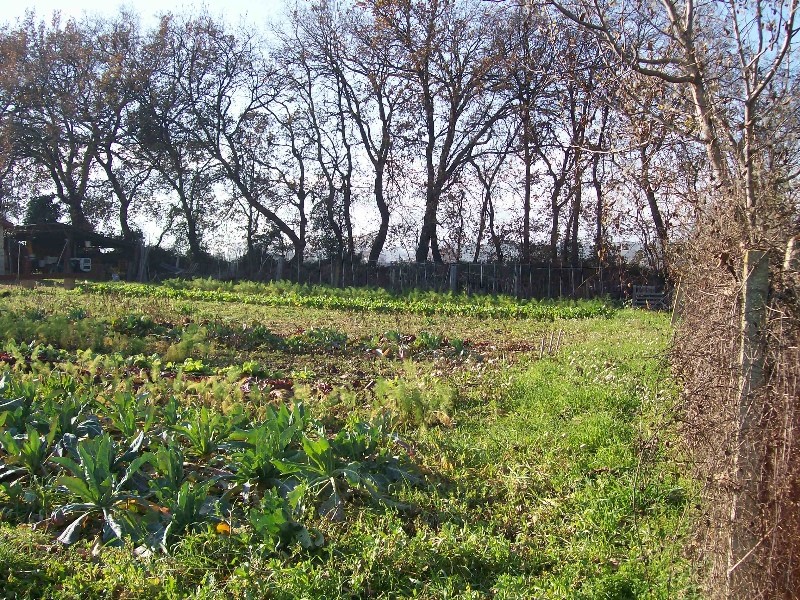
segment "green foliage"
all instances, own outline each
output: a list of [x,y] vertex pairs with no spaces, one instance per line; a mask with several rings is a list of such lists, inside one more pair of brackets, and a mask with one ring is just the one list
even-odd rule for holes
[[164,362],[178,363],[183,362],[190,358],[193,353],[205,354],[208,350],[205,344],[206,338],[206,329],[192,326],[182,332],[180,341],[170,345],[164,357]]
[[125,439],[131,439],[140,431],[146,432],[152,427],[155,417],[155,407],[143,405],[146,394],[137,396],[130,392],[116,392],[110,399],[103,413],[112,423],[114,428],[118,430]]
[[419,348],[430,351],[439,349],[441,347],[443,340],[442,336],[430,333],[426,331],[421,331],[414,342],[414,345]]
[[210,410],[206,407],[202,407],[194,413],[193,418],[189,418],[184,424],[174,426],[174,430],[189,443],[191,452],[201,458],[208,459],[219,450],[222,443],[226,440],[232,429],[231,423],[223,416]]
[[405,296],[394,296],[383,291],[359,289],[340,290],[336,288],[297,286],[282,284],[249,284],[240,288],[225,283],[208,280],[172,280],[157,286],[141,284],[105,284],[99,283],[83,284],[82,289],[91,293],[124,295],[128,297],[168,298],[178,300],[195,300],[273,306],[298,306],[331,310],[364,311],[431,315],[470,316],[482,318],[519,318],[549,321],[556,319],[580,319],[611,316],[615,311],[604,302],[597,300],[567,302],[521,301],[511,297],[497,296],[453,296],[448,294],[418,293]]
[[150,458],[148,454],[137,456],[122,471],[117,470],[124,457],[116,456],[116,445],[108,433],[96,438],[82,441],[77,446],[77,462],[68,457],[54,457],[52,461],[71,472],[71,476],[61,476],[56,483],[66,488],[78,501],[61,507],[56,514],[56,520],[74,519],[59,536],[59,541],[66,544],[75,543],[91,517],[100,515],[103,525],[103,537],[105,541],[116,539],[121,541],[124,536],[134,533],[135,529],[128,502],[143,499],[141,495],[130,490],[127,485],[131,479]]
[[251,361],[243,361],[241,368],[241,374],[244,375],[256,377],[265,377],[270,375],[271,373],[269,370],[264,368],[261,364],[256,361],[249,360]]
[[[3,426],[13,433],[24,431],[31,418],[34,411],[34,405],[32,400],[25,396],[14,397],[10,399],[6,395],[6,399],[0,400],[0,426]],[[3,376],[0,380],[0,390],[2,390],[4,381],[8,381],[7,376]],[[10,393],[16,395],[12,392]]]
[[271,489],[264,494],[259,505],[248,512],[248,519],[253,531],[264,543],[268,544],[269,550],[276,551],[289,548],[295,543],[307,550],[320,547],[325,541],[319,532],[311,532],[304,526],[292,518],[292,512],[298,501],[293,497],[294,507],[285,499],[281,497],[275,489]]
[[[41,311],[20,313],[16,312],[0,313],[0,339],[27,345],[28,349],[17,346],[18,352],[23,352],[30,358],[32,350],[41,344],[54,344],[63,349],[76,349],[91,348],[95,350],[107,349],[108,335],[108,323],[85,316],[83,309],[70,308],[66,315],[52,314],[48,315]],[[118,337],[117,342],[120,347],[116,350],[133,349],[133,342],[124,337]],[[37,350],[44,356],[43,348]]]
[[338,458],[330,443],[323,436],[315,440],[303,434],[302,441],[303,457],[297,461],[285,461],[275,460],[273,464],[284,474],[297,476],[303,485],[302,489],[312,495],[320,515],[333,521],[344,521],[346,499],[352,487],[363,487],[372,491],[374,488],[369,477],[357,462],[345,462]]
[[[526,598],[695,597],[681,545],[697,497],[675,444],[673,390],[659,358],[670,335],[663,317],[621,310],[591,321],[561,323],[565,344],[555,356],[538,360],[538,340],[550,330],[530,318],[485,320],[447,317],[441,306],[484,306],[470,316],[510,314],[511,302],[420,294],[399,298],[384,293],[200,282],[185,288],[234,293],[228,306],[204,305],[191,298],[137,298],[126,291],[92,295],[44,289],[33,296],[16,290],[0,312],[52,337],[24,336],[7,343],[0,361],[0,437],[20,446],[31,441],[31,467],[43,455],[42,468],[32,475],[2,443],[0,486],[0,596],[19,597],[287,598],[398,597]],[[232,305],[243,294],[277,295],[279,289],[298,296],[327,295],[376,305],[356,314]],[[136,342],[109,324],[127,315],[149,315],[158,326]],[[388,303],[426,302],[433,312],[379,314]],[[66,318],[78,299],[88,314],[71,324],[90,334],[82,341],[70,332]],[[191,337],[187,355],[166,369],[168,348]],[[42,322],[23,321],[25,310],[45,307]],[[377,360],[379,348],[414,361]],[[46,551],[58,535],[75,547]],[[285,341],[297,335],[303,351],[288,351]],[[186,357],[203,365],[189,374]],[[302,389],[280,373],[306,381]]]
[[40,195],[32,197],[29,201],[24,219],[24,224],[27,225],[57,223],[62,216],[63,210],[57,199],[53,194],[48,195]]
[[156,493],[158,499],[166,512],[167,525],[159,530],[156,540],[159,547],[166,549],[179,537],[197,530],[210,519],[205,508],[209,499],[209,492],[212,482],[209,481],[194,485],[188,481],[184,481],[177,489],[160,488]]
[[333,329],[327,328],[313,328],[300,334],[290,336],[285,339],[283,346],[287,351],[297,353],[316,351],[334,352],[344,350],[347,344],[347,335]]
[[162,332],[164,328],[157,325],[149,315],[129,315],[118,317],[112,320],[110,326],[111,330],[117,332],[140,337],[155,332]]
[[67,319],[72,322],[82,321],[88,317],[88,313],[85,309],[80,307],[76,307],[69,310],[67,314]]
[[277,412],[271,407],[267,407],[267,415],[262,423],[250,429],[235,431],[229,437],[237,449],[232,452],[231,457],[236,465],[234,477],[239,482],[252,482],[265,486],[276,483],[281,473],[274,461],[286,459],[290,446],[299,440],[306,424],[302,405],[296,406],[291,412],[283,404]]
[[152,454],[150,461],[159,476],[151,480],[151,488],[155,489],[157,494],[164,496],[175,496],[184,481],[184,456],[180,447],[175,444],[166,445],[158,447]]
[[447,425],[452,421],[451,415],[456,395],[455,390],[445,382],[429,377],[420,377],[411,365],[406,364],[405,375],[389,379],[381,378],[376,381],[374,391],[377,406],[384,410],[388,410],[395,424],[405,426],[428,426],[440,424]]
[[188,374],[205,375],[211,374],[212,372],[211,368],[199,359],[186,358],[182,363],[169,362],[164,366],[169,370],[180,370],[184,373]]
[[53,426],[44,439],[33,426],[28,423],[25,436],[14,436],[8,431],[0,431],[0,445],[7,454],[5,461],[11,465],[19,464],[31,475],[43,475],[45,470],[45,463],[50,453],[52,444],[58,429]]

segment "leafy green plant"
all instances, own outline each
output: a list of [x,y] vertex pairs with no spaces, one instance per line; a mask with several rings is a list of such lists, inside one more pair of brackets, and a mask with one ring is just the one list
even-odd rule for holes
[[48,514],[52,505],[52,501],[57,495],[46,478],[32,476],[26,480],[18,479],[14,481],[0,483],[0,491],[5,497],[5,501],[0,503],[0,517],[19,518],[38,521]]
[[56,362],[66,357],[65,352],[55,347],[51,344],[37,344],[31,341],[30,348],[30,353],[29,357],[31,361],[50,362]]
[[248,522],[256,535],[269,544],[269,550],[276,551],[287,548],[296,543],[305,549],[312,549],[323,545],[324,539],[319,532],[312,532],[292,518],[293,501],[296,505],[299,500],[299,494],[290,495],[289,501],[281,497],[276,490],[270,489],[264,494],[259,505],[248,512]]
[[424,331],[421,331],[416,338],[413,345],[417,348],[428,351],[436,350],[440,348],[443,342],[443,336]]
[[6,374],[0,377],[0,427],[4,427],[13,433],[24,431],[36,409],[34,400],[38,392],[38,382],[34,380],[22,380],[10,377]]
[[260,378],[281,379],[285,377],[285,374],[279,370],[270,369],[264,366],[260,363],[256,361],[244,361],[239,371],[241,375],[245,375]]
[[199,359],[186,358],[183,362],[177,365],[173,363],[167,363],[167,368],[180,368],[183,372],[188,374],[205,375],[211,374],[212,370],[209,366],[205,365],[203,361]]
[[24,311],[23,315],[25,319],[32,321],[41,321],[46,318],[46,313],[43,309],[37,308],[32,308]]
[[284,341],[284,346],[287,351],[297,353],[301,353],[314,350],[332,352],[340,351],[345,349],[348,341],[347,335],[343,333],[330,328],[313,328],[298,334],[287,337]]
[[159,446],[156,450],[151,453],[151,463],[159,475],[151,481],[150,487],[158,493],[169,495],[175,495],[184,481],[184,457],[180,448],[176,443],[163,446]]
[[264,370],[261,366],[257,361],[243,361],[241,368],[241,374],[255,377],[262,376]]
[[468,350],[463,340],[459,338],[454,338],[450,340],[450,345],[454,354],[457,356],[464,356],[468,354]]
[[312,347],[325,350],[336,351],[345,349],[348,339],[346,334],[330,328],[314,328],[304,333],[306,338]]
[[[16,516],[28,512],[28,508],[32,499],[22,482],[18,480],[12,481],[6,481],[6,474],[0,466],[0,491],[5,497],[3,504],[6,506],[0,505],[0,517]],[[25,471],[19,467],[18,471]]]
[[415,426],[443,424],[447,425],[451,423],[451,414],[455,397],[455,391],[452,387],[437,379],[420,377],[407,365],[405,377],[397,377],[389,379],[381,378],[377,380],[374,390],[376,401],[379,407],[390,412],[396,425],[411,425]]
[[74,543],[92,518],[99,518],[102,523],[102,539],[107,542],[116,539],[121,540],[125,535],[136,532],[135,512],[130,509],[131,503],[144,502],[144,496],[131,490],[127,486],[131,479],[151,457],[146,453],[132,460],[120,475],[114,467],[121,462],[115,454],[116,445],[107,433],[97,438],[81,441],[76,448],[78,458],[77,462],[67,457],[54,457],[53,462],[65,468],[71,475],[61,476],[56,483],[64,487],[80,501],[59,508],[52,518],[55,522],[72,520],[57,539],[64,544]]
[[299,477],[304,489],[314,497],[320,515],[334,521],[343,521],[345,503],[353,488],[363,488],[377,497],[377,488],[368,473],[364,472],[360,463],[354,461],[346,462],[339,459],[329,441],[324,436],[314,440],[303,434],[302,441],[303,456],[300,461],[284,461],[276,460],[272,463],[284,474]]
[[299,382],[308,382],[312,381],[316,379],[317,375],[313,370],[306,367],[302,367],[301,369],[292,370],[290,374],[291,378]]
[[143,406],[143,401],[148,394],[135,395],[127,392],[117,392],[113,395],[104,409],[104,413],[111,421],[114,427],[127,439],[131,439],[140,431],[147,432],[151,427],[155,418],[155,409],[151,406]]
[[282,338],[271,331],[266,327],[260,324],[257,324],[252,327],[244,329],[243,336],[246,342],[252,345],[259,344],[274,348],[279,348],[282,346],[283,342]]
[[0,400],[0,427],[4,427],[14,433],[22,431],[29,422],[34,411],[34,408],[31,402],[24,398],[16,398],[9,400]]
[[180,403],[174,395],[171,395],[161,410],[161,423],[164,427],[173,428],[179,421],[181,416]]
[[111,330],[117,332],[139,337],[144,336],[153,332],[160,331],[162,328],[154,322],[152,318],[148,315],[139,315],[131,314],[120,317],[114,318],[111,322],[110,326]]
[[273,461],[286,459],[287,449],[302,431],[303,423],[302,418],[298,422],[290,419],[278,418],[277,414],[270,408],[267,419],[258,426],[248,430],[235,431],[230,436],[230,441],[239,446],[231,455],[236,480],[242,482],[254,482],[263,486],[274,485],[281,472],[275,465]]
[[402,334],[399,332],[394,330],[390,330],[385,332],[382,337],[387,341],[397,344],[401,343],[403,338]]
[[67,314],[67,318],[69,321],[76,322],[87,318],[89,313],[85,309],[80,307],[76,307],[71,309]]
[[388,433],[390,423],[385,413],[372,421],[350,420],[346,427],[342,428],[330,442],[337,455],[350,462],[359,464],[363,472],[369,473],[369,490],[375,498],[382,502],[397,505],[387,499],[386,492],[391,484],[401,482],[414,485],[421,481],[411,462],[388,453],[387,448],[390,438],[398,439]]
[[30,475],[45,475],[45,465],[51,449],[53,441],[57,433],[57,427],[52,427],[46,436],[42,437],[32,425],[27,424],[25,436],[14,436],[7,431],[0,431],[0,445],[8,455],[4,460],[11,465],[17,464],[24,468]]
[[207,459],[219,450],[221,445],[227,438],[231,431],[232,426],[229,420],[221,415],[211,411],[207,407],[203,407],[195,412],[194,417],[183,424],[174,426],[174,430],[189,442],[191,449],[198,457]]
[[193,485],[188,481],[184,481],[172,494],[163,489],[157,492],[157,496],[162,506],[166,511],[167,524],[159,532],[156,539],[157,545],[165,549],[169,547],[172,541],[180,535],[192,532],[209,519],[206,509],[209,498],[209,492],[212,482],[208,481],[199,484]]
[[373,422],[369,422],[357,420],[349,424],[338,432],[331,442],[336,454],[352,461],[361,461],[374,455],[379,449],[386,437],[385,429],[388,421],[383,417],[379,417]]
[[191,282],[187,285],[166,282],[160,286],[137,284],[114,285],[98,283],[84,284],[81,289],[98,294],[116,293],[131,297],[162,298],[236,303],[270,306],[299,306],[323,309],[421,314],[428,315],[470,316],[480,318],[517,318],[550,321],[556,319],[580,319],[611,316],[615,310],[602,300],[559,302],[522,301],[506,296],[474,296],[413,292],[399,297],[380,290],[350,288],[343,290],[318,286],[302,286],[290,284],[273,284],[257,287],[257,293],[251,288],[228,286],[220,282],[208,282],[201,287]]

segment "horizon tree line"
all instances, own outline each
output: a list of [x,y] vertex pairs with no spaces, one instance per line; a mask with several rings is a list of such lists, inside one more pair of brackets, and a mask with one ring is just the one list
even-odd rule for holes
[[[512,1],[448,0],[310,0],[293,5],[284,20],[270,29],[233,27],[206,12],[161,15],[154,26],[142,27],[136,14],[39,22],[31,16],[0,28],[0,212],[20,219],[29,203],[48,200],[76,228],[113,230],[130,241],[140,235],[143,222],[160,231],[158,243],[169,237],[195,261],[207,256],[215,232],[222,224],[236,223],[248,256],[263,251],[377,261],[389,246],[408,245],[415,260],[551,260],[576,265],[586,253],[599,262],[610,261],[620,240],[640,239],[652,265],[663,265],[669,242],[681,239],[701,209],[697,196],[728,172],[706,110],[696,109],[700,92],[689,74],[675,74],[655,55],[666,48],[659,39],[618,37],[570,5]],[[775,75],[770,93],[790,102],[781,125],[790,132],[770,160],[784,160],[788,176],[796,164],[794,71]],[[703,40],[718,86],[727,85],[718,30],[708,26],[693,32]],[[754,165],[759,124],[752,124],[745,135],[741,162]],[[661,77],[651,76],[663,64]]]

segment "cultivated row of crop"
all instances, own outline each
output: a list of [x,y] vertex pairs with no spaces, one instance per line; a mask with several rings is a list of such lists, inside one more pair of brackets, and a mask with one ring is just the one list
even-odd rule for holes
[[187,533],[205,529],[237,537],[243,544],[269,552],[296,544],[308,549],[323,544],[320,534],[302,523],[311,518],[343,519],[348,502],[392,502],[392,489],[415,480],[413,464],[388,432],[385,418],[368,421],[351,419],[336,432],[327,431],[307,415],[302,403],[278,406],[228,403],[226,413],[205,406],[201,395],[193,400],[189,384],[177,393],[175,378],[146,378],[63,364],[55,368],[34,358],[30,364],[18,364],[0,377],[0,490],[6,499],[1,508],[3,520],[34,523],[69,544],[84,536],[106,543],[127,539],[146,548],[166,550]]
[[212,366],[200,358],[187,358],[181,362],[173,362],[158,354],[133,354],[97,352],[89,348],[72,351],[45,344],[8,341],[0,352],[0,364],[17,371],[57,370],[69,376],[92,379],[97,384],[120,387],[151,397],[163,397],[160,404],[165,404],[164,398],[176,397],[187,403],[219,405],[241,404],[256,408],[272,401],[279,390],[287,391],[297,399],[317,399],[321,395],[344,403],[347,413],[359,407],[366,415],[388,417],[394,426],[448,421],[455,392],[448,383],[419,369],[408,360],[394,376],[383,377],[376,375],[369,379],[348,381],[343,385],[333,385],[306,367],[286,371],[274,368],[270,361],[243,360],[220,366]]
[[206,320],[199,323],[185,319],[177,323],[155,320],[145,313],[127,314],[111,318],[94,318],[83,309],[74,309],[65,314],[48,314],[39,309],[23,311],[0,311],[0,330],[6,340],[22,343],[49,344],[64,349],[88,349],[132,355],[163,350],[167,362],[182,363],[212,342],[242,351],[277,351],[289,354],[342,353],[370,354],[386,358],[428,358],[441,355],[464,358],[472,355],[469,342],[458,338],[448,338],[441,334],[423,330],[414,335],[391,330],[379,334],[352,338],[342,331],[328,327],[315,327],[290,334],[280,334],[259,323],[234,323],[230,321]]
[[84,292],[134,298],[161,298],[281,307],[303,307],[332,310],[367,311],[382,313],[404,313],[429,315],[466,316],[481,318],[516,318],[549,321],[557,319],[580,319],[610,316],[615,311],[603,300],[589,300],[552,302],[532,300],[522,301],[507,297],[496,297],[436,294],[393,296],[383,292],[374,294],[362,291],[302,286],[266,285],[245,291],[197,287],[184,283],[170,283],[155,285],[114,282],[110,283],[84,283],[79,287]]

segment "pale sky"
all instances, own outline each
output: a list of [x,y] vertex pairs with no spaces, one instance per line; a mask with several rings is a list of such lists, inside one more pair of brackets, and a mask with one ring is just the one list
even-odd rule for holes
[[0,22],[8,24],[24,17],[26,10],[34,10],[38,19],[48,19],[56,9],[66,18],[71,17],[79,18],[85,14],[100,14],[104,16],[111,16],[117,13],[120,7],[124,6],[135,11],[141,16],[143,25],[147,25],[148,19],[159,13],[168,12],[180,13],[185,12],[192,12],[192,8],[205,6],[212,15],[221,16],[231,24],[237,24],[240,20],[262,28],[267,21],[280,19],[288,3],[283,0],[208,0],[168,2],[156,0],[34,0],[15,2],[11,0],[0,1]]

